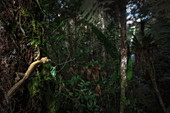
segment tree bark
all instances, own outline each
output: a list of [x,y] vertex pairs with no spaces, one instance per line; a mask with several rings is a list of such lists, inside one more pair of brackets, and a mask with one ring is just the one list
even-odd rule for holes
[[[105,47],[106,46],[102,45],[102,53],[103,61],[106,62],[106,52]],[[102,29],[102,33],[104,33],[105,25],[104,19],[102,15],[103,12],[101,12],[101,17]]]
[[119,23],[120,21],[120,25],[121,41],[121,62],[120,64],[121,68],[120,66],[121,72],[121,87],[120,102],[120,113],[124,113],[125,105],[126,98],[125,95],[125,91],[126,77],[127,61],[127,52],[126,37],[126,2],[125,0],[121,0],[120,2],[119,13],[120,19]]

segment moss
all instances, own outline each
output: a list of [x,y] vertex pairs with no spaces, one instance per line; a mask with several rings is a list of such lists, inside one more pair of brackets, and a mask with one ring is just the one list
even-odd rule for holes
[[36,98],[40,98],[40,100],[42,100],[43,109],[45,112],[56,113],[58,111],[59,107],[59,102],[55,95],[57,94],[55,93],[57,93],[55,89],[56,89],[55,84],[56,84],[56,80],[53,79],[51,74],[50,73],[50,66],[48,65],[41,67],[42,72],[41,70],[41,72],[37,71],[35,75],[29,80],[32,82],[29,82],[28,87],[30,94],[31,95],[35,96]]

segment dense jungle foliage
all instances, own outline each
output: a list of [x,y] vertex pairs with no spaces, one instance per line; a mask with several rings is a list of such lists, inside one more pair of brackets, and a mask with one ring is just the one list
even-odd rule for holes
[[170,0],[0,0],[0,113],[170,113],[170,47]]

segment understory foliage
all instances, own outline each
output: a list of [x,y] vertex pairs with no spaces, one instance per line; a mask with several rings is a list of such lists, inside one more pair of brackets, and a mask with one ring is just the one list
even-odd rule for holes
[[[5,113],[93,113],[118,113],[120,109],[120,84],[121,80],[120,71],[120,63],[121,59],[120,46],[120,34],[119,17],[117,9],[119,2],[118,0],[109,1],[87,0],[1,0],[0,4],[0,60],[1,64],[0,69],[0,112]],[[169,15],[170,11],[167,7],[162,8],[166,3],[162,0],[157,4],[161,9],[159,10],[155,9],[155,6],[151,7],[155,2],[154,0],[148,0],[146,3],[142,0],[137,1],[130,0],[129,5],[136,5],[131,9],[132,13],[130,19],[135,20],[131,25],[127,25],[127,31],[128,59],[127,66],[125,106],[125,113],[163,113],[161,106],[151,80],[150,76],[154,76],[163,101],[165,105],[167,112],[170,112],[170,96],[168,95],[170,92],[168,87],[169,83],[169,67],[170,47],[169,43],[170,29]],[[6,96],[9,89],[18,81],[16,72],[20,72],[25,73],[29,66],[40,53],[40,57],[48,57],[52,62],[44,64],[37,67],[26,82],[22,86],[12,99],[8,100]],[[135,54],[135,59],[130,56]],[[133,36],[133,43],[130,41]],[[140,18],[140,22],[135,21]],[[134,29],[137,29],[134,35]],[[160,12],[164,12],[159,16]]]

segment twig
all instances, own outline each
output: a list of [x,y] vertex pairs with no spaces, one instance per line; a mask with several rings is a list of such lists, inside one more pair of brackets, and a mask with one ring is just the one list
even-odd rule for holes
[[57,73],[61,71],[62,69],[63,71],[63,69],[68,62],[69,56],[70,58],[70,52],[68,48],[68,47],[67,45],[68,56],[66,60],[66,63],[65,61],[62,67],[59,71],[56,71]]
[[64,65],[66,63],[67,63],[71,62],[75,60],[75,58],[73,59],[71,59],[62,63],[58,64],[55,62],[51,62],[53,63],[57,66]]
[[38,54],[36,58],[33,60],[39,60],[40,58],[40,48],[38,46]]

